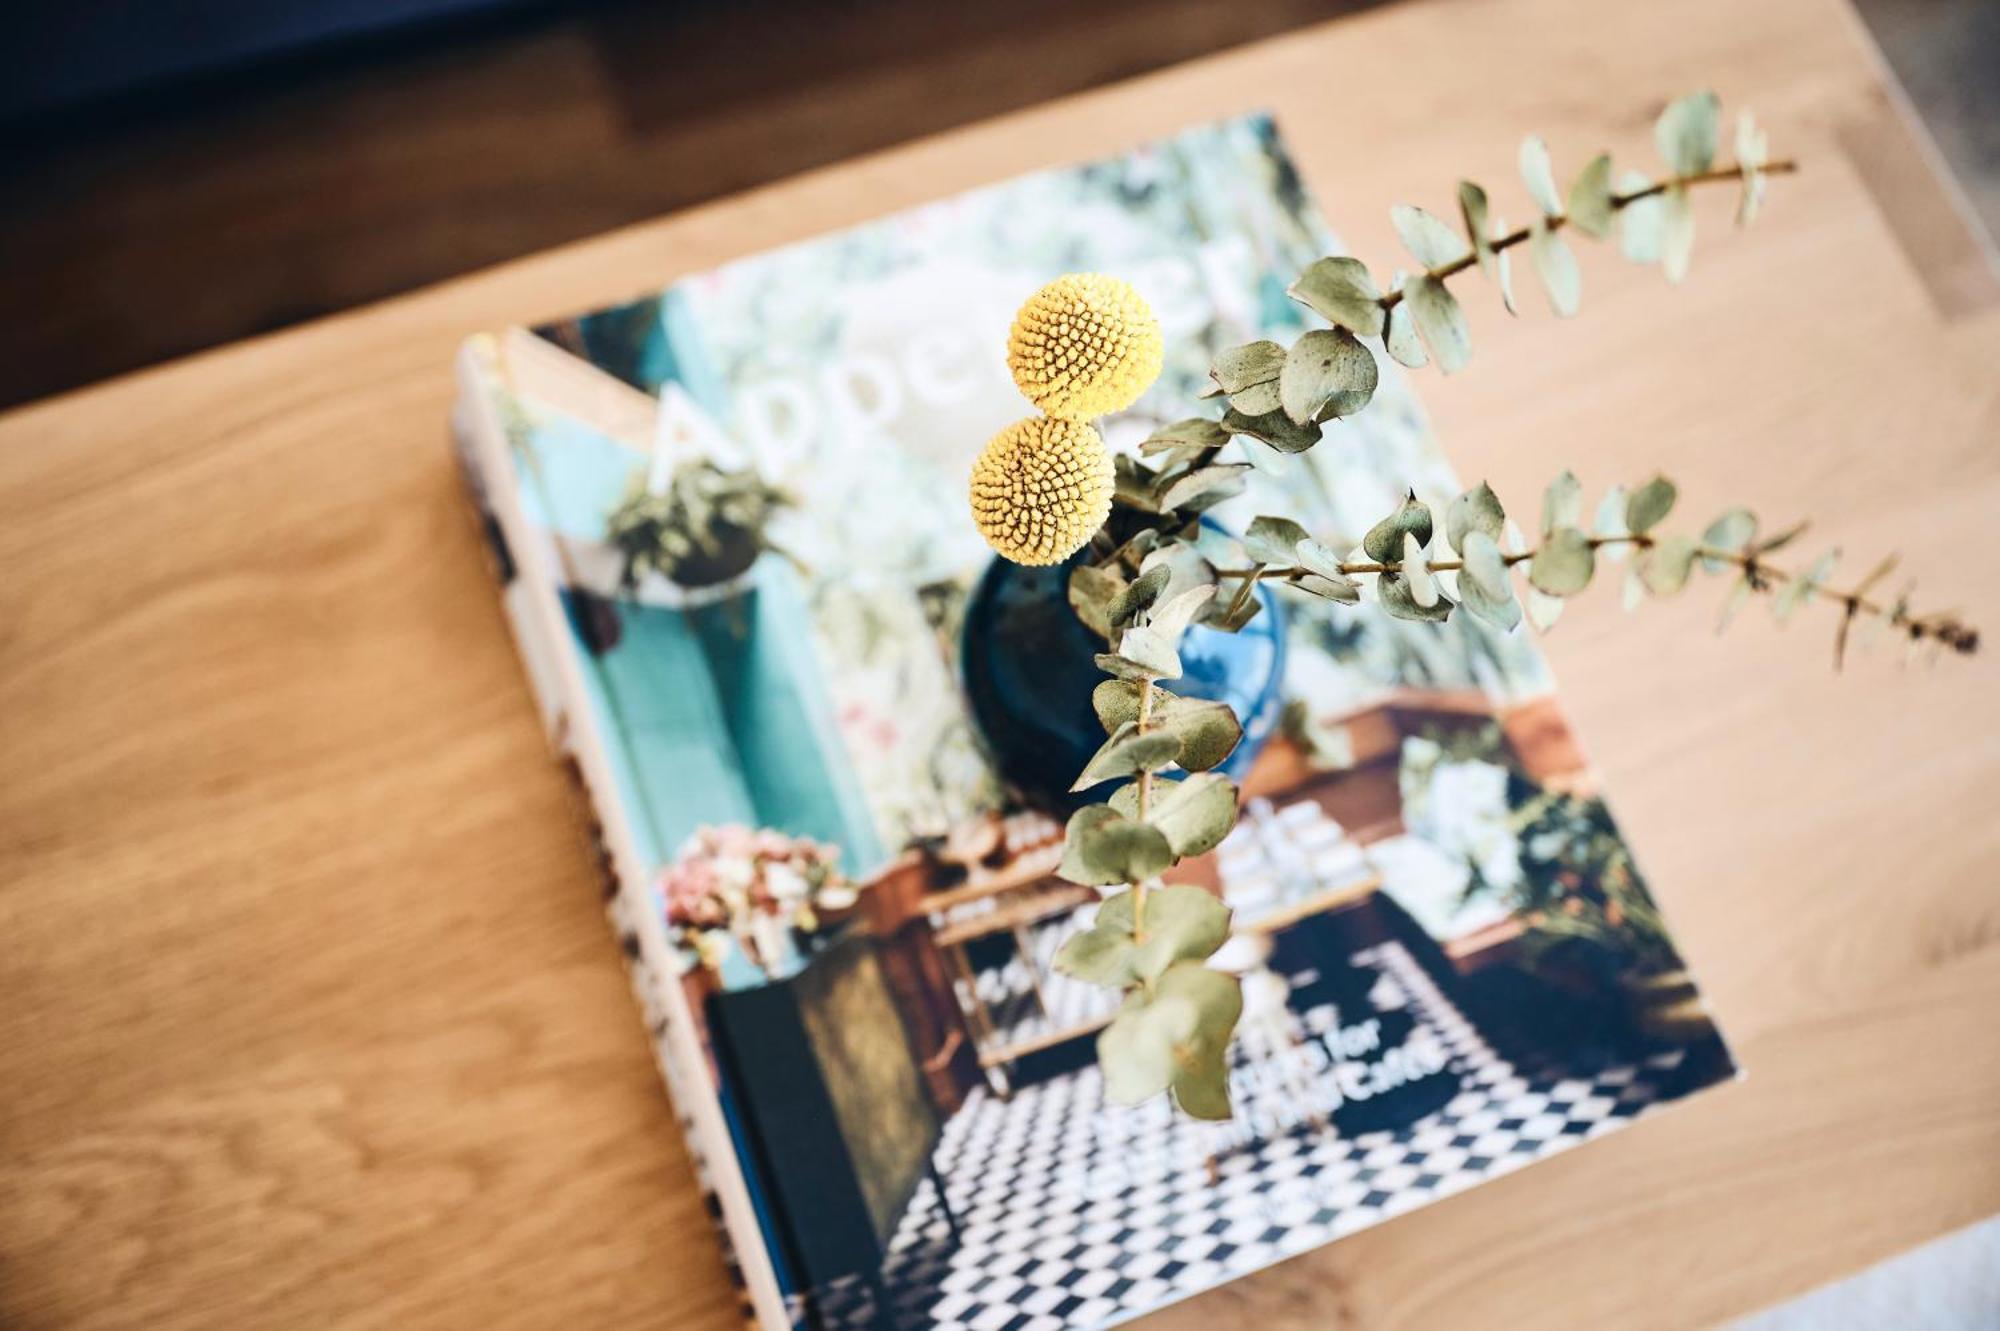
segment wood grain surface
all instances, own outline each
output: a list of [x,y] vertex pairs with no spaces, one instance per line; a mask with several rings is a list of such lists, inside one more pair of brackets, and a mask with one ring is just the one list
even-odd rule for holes
[[[589,855],[542,741],[445,449],[452,350],[467,332],[608,301],[731,257],[1026,170],[1110,152],[1178,125],[1263,105],[1276,110],[1319,200],[1361,256],[1392,261],[1391,201],[1448,209],[1460,173],[1484,179],[1518,216],[1514,145],[1532,127],[1572,166],[1602,145],[1639,159],[1663,98],[1703,83],[1757,109],[1779,148],[1805,159],[1753,232],[1728,231],[1729,198],[1706,197],[1693,278],[1679,291],[1591,246],[1581,317],[1507,319],[1476,281],[1467,291],[1479,351],[1469,372],[1420,385],[1455,462],[1518,497],[1567,463],[1593,488],[1667,467],[1694,516],[1742,499],[1777,519],[1804,512],[1858,560],[1900,546],[1932,598],[2000,628],[1989,550],[2000,501],[2000,304],[1976,271],[1944,302],[1907,217],[1923,181],[1872,171],[1852,144],[1882,144],[1889,115],[1868,54],[1837,0],[1606,7],[1588,0],[1436,1],[1379,11],[897,150],[0,417],[0,1323],[10,1327],[729,1327],[736,1305],[598,904]],[[1714,588],[1626,618],[1608,593],[1575,606],[1548,643],[1567,701],[1749,1076],[1606,1139],[1161,1313],[1155,1328],[1690,1326],[1745,1312],[2000,1209],[2000,686],[1991,655],[1912,673],[1882,654],[1830,671],[1831,622],[1810,612],[1781,632],[1759,615],[1712,639]]]

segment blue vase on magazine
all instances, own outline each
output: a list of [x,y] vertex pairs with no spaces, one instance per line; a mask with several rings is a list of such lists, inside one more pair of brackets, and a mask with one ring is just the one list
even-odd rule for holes
[[[961,656],[963,676],[973,715],[1000,774],[1035,801],[1065,812],[1094,797],[1090,792],[1070,793],[1070,785],[1106,738],[1091,701],[1094,688],[1107,677],[1093,662],[1106,644],[1080,621],[1068,603],[1067,580],[1080,555],[1061,565],[1033,568],[995,557],[981,576],[966,606]],[[1243,722],[1244,738],[1219,770],[1239,782],[1276,727],[1283,707],[1281,692],[1285,656],[1283,611],[1273,591],[1260,585],[1255,591],[1264,609],[1235,634],[1198,624],[1188,629],[1180,646],[1183,676],[1169,686],[1179,695],[1227,703]]]

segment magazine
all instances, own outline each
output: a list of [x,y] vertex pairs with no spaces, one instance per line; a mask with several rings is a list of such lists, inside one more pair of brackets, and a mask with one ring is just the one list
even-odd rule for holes
[[[1005,759],[1023,746],[989,706],[991,637],[965,631],[990,554],[966,512],[965,479],[984,441],[1024,411],[1003,362],[1007,323],[1024,296],[1058,273],[1093,269],[1131,280],[1159,313],[1169,350],[1161,381],[1105,431],[1115,450],[1190,412],[1216,349],[1258,337],[1289,338],[1312,317],[1284,294],[1292,275],[1338,246],[1308,199],[1271,120],[1257,115],[1192,130],[1112,159],[1017,179],[690,277],[625,305],[474,339],[462,351],[456,435],[520,649],[554,747],[588,795],[602,852],[609,912],[755,1322],[765,1327],[1060,1328],[1117,1324],[1612,1131],[1736,1071],[1610,813],[1532,638],[1458,616],[1441,625],[1286,596],[1262,620],[1275,681],[1240,754],[1244,816],[1224,843],[1170,875],[1220,894],[1236,932],[1214,963],[1241,977],[1246,1007],[1230,1053],[1233,1118],[1200,1123],[1162,1099],[1129,1107],[1106,1101],[1093,1049],[1117,996],[1058,973],[1053,954],[1097,909],[1098,893],[1059,878],[1063,805]],[[1278,506],[1343,551],[1406,491],[1438,506],[1461,489],[1403,374],[1385,356],[1374,404],[1304,455],[1259,454],[1249,491],[1209,515],[1222,532]],[[635,561],[630,532],[672,558]]]

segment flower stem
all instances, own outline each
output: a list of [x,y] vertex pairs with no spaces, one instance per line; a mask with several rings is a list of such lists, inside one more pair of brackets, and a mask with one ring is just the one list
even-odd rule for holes
[[[1966,655],[1977,649],[1979,632],[1950,614],[1910,617],[1899,608],[1870,599],[1859,589],[1848,591],[1820,586],[1815,595],[1842,605],[1850,615],[1866,614],[1880,617],[1907,632],[1913,640],[1931,639]],[[1763,562],[1754,550],[1731,551],[1697,544],[1692,555],[1696,558],[1733,565],[1749,578],[1754,591],[1769,591],[1799,575]],[[1274,578],[1290,584],[1313,574],[1308,568],[1254,565],[1244,568],[1218,569],[1218,578],[1243,580],[1248,587],[1259,578]],[[1359,561],[1339,563],[1338,570],[1346,576],[1400,572],[1402,561]],[[1593,536],[1588,540],[1593,549],[1616,545],[1632,545],[1645,550],[1656,543],[1651,535]],[[1427,566],[1433,573],[1463,569],[1463,559],[1430,561]],[[1509,567],[1534,559],[1535,549],[1502,555],[1503,563]]]
[[[1635,191],[1612,195],[1610,201],[1613,211],[1619,211],[1633,203],[1662,194],[1671,188],[1742,179],[1746,169],[1738,164],[1681,177],[1671,177]],[[1442,280],[1467,270],[1478,262],[1477,249],[1428,272],[1431,277]],[[1526,242],[1532,234],[1532,227],[1521,227],[1506,235],[1490,240],[1489,251],[1498,252]],[[1798,169],[1797,161],[1782,158],[1754,169],[1757,174],[1772,175],[1795,173]],[[1543,219],[1546,230],[1558,231],[1569,222],[1568,214],[1554,214]],[[1386,312],[1402,301],[1403,291],[1399,289],[1381,296],[1379,303]]]
[[[1149,731],[1155,694],[1155,682],[1149,678],[1140,682],[1137,712],[1135,720],[1136,733],[1143,735]],[[1144,909],[1146,902],[1146,884],[1136,881],[1132,886],[1133,898],[1133,934],[1135,942],[1144,941]],[[1149,770],[1141,770],[1137,775],[1137,819],[1143,823],[1147,818],[1152,788],[1153,773]]]

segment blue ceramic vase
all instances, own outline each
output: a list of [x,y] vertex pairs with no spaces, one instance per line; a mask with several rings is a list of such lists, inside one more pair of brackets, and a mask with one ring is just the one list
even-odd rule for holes
[[[1079,620],[1067,601],[1067,582],[1079,556],[1058,567],[1026,567],[998,557],[988,565],[968,601],[962,636],[962,670],[973,714],[1001,776],[1038,805],[1063,813],[1102,796],[1112,787],[1072,794],[1068,787],[1106,738],[1091,702],[1094,687],[1108,677],[1093,662],[1107,645]],[[1186,631],[1180,649],[1184,677],[1166,684],[1177,695],[1227,702],[1244,724],[1244,738],[1219,771],[1240,780],[1279,721],[1284,657],[1283,615],[1274,592],[1261,585],[1255,590],[1264,609],[1236,634],[1197,624]]]

